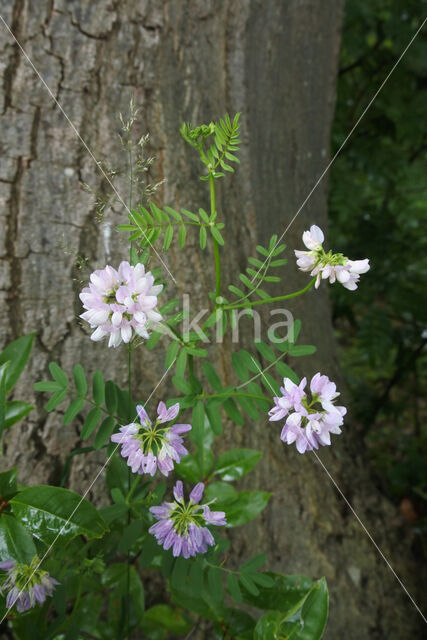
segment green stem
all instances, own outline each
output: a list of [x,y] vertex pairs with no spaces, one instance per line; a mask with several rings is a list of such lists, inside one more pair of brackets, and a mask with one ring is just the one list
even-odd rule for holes
[[76,597],[73,608],[71,612],[70,616],[71,618],[77,609],[81,599],[82,591],[82,578],[80,578],[78,586],[78,589]]
[[140,477],[137,473],[136,476],[132,485],[126,497],[126,503],[129,504],[130,500],[130,499],[138,486],[140,478]]
[[[126,588],[127,597],[126,598],[126,637],[129,637],[129,625],[130,603],[130,551],[128,551],[127,556],[127,574],[126,579],[127,583]],[[128,344],[128,382],[129,404],[129,410],[131,406],[131,390],[132,358],[132,349],[131,344]],[[131,470],[128,465],[128,495],[131,494]],[[127,518],[128,526],[131,522],[131,509],[128,510]],[[132,419],[131,415],[129,419]]]
[[132,207],[133,186],[133,174],[132,153],[132,143],[133,142],[129,141],[129,157],[130,177],[130,181],[129,202],[129,209],[133,208]]
[[[215,287],[216,298],[220,297],[221,279],[221,270],[220,259],[219,246],[217,241],[213,238],[213,244],[215,264],[216,280],[216,289]],[[216,211],[215,183],[215,181],[212,172],[209,175],[210,196],[211,212],[211,219],[213,220],[214,215]]]
[[224,397],[232,397],[234,398],[243,397],[267,401],[271,399],[264,396],[254,394],[246,393],[242,393],[226,392],[228,393],[223,393],[211,394],[207,395],[203,393],[196,397],[199,399],[207,400],[208,399]]
[[227,310],[237,309],[242,308],[251,308],[255,306],[276,302],[281,301],[288,299],[294,298],[303,294],[309,290],[314,284],[316,280],[316,276],[304,288],[295,292],[281,296],[274,297],[253,301],[248,300],[246,303],[237,305],[230,304],[222,306],[222,309]]

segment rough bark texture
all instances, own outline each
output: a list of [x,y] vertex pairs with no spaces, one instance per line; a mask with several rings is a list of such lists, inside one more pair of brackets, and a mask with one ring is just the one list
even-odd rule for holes
[[[131,94],[141,109],[141,132],[149,131],[157,159],[154,178],[167,177],[158,199],[160,203],[190,207],[207,205],[206,184],[198,181],[199,169],[194,153],[184,145],[177,132],[181,121],[205,122],[226,112],[243,111],[241,164],[235,177],[223,180],[217,203],[227,226],[227,248],[224,252],[226,281],[231,282],[258,241],[283,231],[328,161],[342,6],[335,0],[269,0],[101,1],[79,0],[0,1],[3,16],[96,157],[114,166],[123,163],[118,137],[118,112],[127,110]],[[80,279],[88,277],[75,267],[76,255],[87,257],[90,269],[120,262],[128,250],[113,229],[119,216],[108,215],[100,225],[95,220],[92,199],[78,186],[81,180],[102,189],[106,182],[4,27],[0,25],[3,90],[0,185],[0,274],[1,346],[28,331],[38,332],[32,361],[16,390],[16,396],[37,402],[37,410],[7,434],[2,467],[18,464],[22,483],[57,482],[66,453],[79,442],[79,423],[63,428],[60,413],[46,417],[42,399],[31,392],[33,381],[46,378],[48,361],[57,360],[67,371],[80,359],[90,373],[98,367],[121,383],[125,378],[125,354],[91,342],[78,322]],[[272,570],[327,577],[332,597],[327,639],[399,639],[417,636],[418,619],[412,605],[315,458],[278,445],[278,429],[263,423],[233,430],[233,440],[265,450],[263,461],[246,483],[275,492],[269,508],[254,524],[233,534],[234,553],[244,555],[266,549]],[[373,487],[349,418],[344,436],[320,456],[409,588],[414,591],[414,565],[402,541],[404,534],[396,512]],[[288,307],[304,318],[303,339],[318,346],[317,355],[293,366],[310,373],[319,369],[340,380],[326,287]],[[164,258],[177,280],[177,293],[191,292],[195,307],[212,285],[212,256],[199,254],[196,238],[182,254],[173,250]],[[289,247],[299,246],[302,229],[314,220],[325,228],[327,219],[325,179],[285,236]],[[137,356],[134,392],[144,399],[160,378],[163,356],[141,350]],[[103,458],[95,455],[90,461],[74,460],[70,486],[78,491],[87,485]],[[305,276],[288,267],[284,283],[287,292],[307,282]],[[224,353],[221,358],[224,376],[231,376]]]

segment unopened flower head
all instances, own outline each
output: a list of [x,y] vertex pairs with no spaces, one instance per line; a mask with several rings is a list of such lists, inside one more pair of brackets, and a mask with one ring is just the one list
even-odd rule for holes
[[165,502],[160,506],[150,508],[150,511],[158,521],[150,527],[149,532],[155,536],[158,542],[166,550],[172,548],[173,557],[182,556],[186,558],[201,553],[206,553],[208,546],[212,546],[215,542],[213,537],[206,525],[222,526],[226,524],[225,513],[218,511],[211,511],[208,504],[200,505],[204,490],[204,483],[198,483],[191,491],[188,502],[184,501],[183,484],[178,480],[173,490],[175,501],[171,503]]
[[361,274],[365,273],[370,269],[369,260],[367,259],[353,261],[339,253],[334,254],[330,250],[327,254],[323,248],[324,235],[321,229],[317,225],[312,225],[309,231],[305,231],[302,236],[304,244],[310,250],[306,251],[295,250],[295,254],[297,258],[297,264],[301,271],[310,272],[311,275],[316,277],[315,287],[318,288],[322,279],[329,279],[329,283],[339,282],[346,288],[350,290],[355,290]]
[[134,473],[155,475],[157,468],[165,477],[174,467],[174,462],[179,463],[182,456],[188,455],[188,451],[183,445],[183,438],[179,435],[192,429],[191,424],[177,424],[165,426],[165,423],[173,421],[179,413],[179,403],[174,404],[168,410],[164,402],[160,402],[157,411],[157,418],[153,425],[142,404],[136,407],[140,422],[129,424],[120,428],[120,432],[112,435],[111,440],[122,445],[121,455],[127,459],[127,463]]
[[330,434],[341,434],[340,427],[343,423],[343,417],[346,413],[346,407],[334,405],[334,400],[340,395],[336,390],[336,385],[325,375],[318,373],[312,378],[310,385],[310,396],[305,392],[307,381],[304,377],[298,386],[288,378],[284,378],[284,386],[280,388],[282,395],[274,398],[275,406],[269,411],[270,421],[279,421],[286,419],[280,436],[282,441],[288,444],[296,443],[297,450],[301,453],[331,444]]
[[0,569],[7,571],[7,577],[0,589],[2,593],[7,592],[6,601],[6,605],[7,609],[11,609],[15,605],[19,613],[23,612],[33,607],[37,604],[42,604],[47,597],[51,596],[55,588],[59,583],[45,571],[38,568],[39,560],[36,555],[29,565],[25,564],[17,563],[13,560],[7,560],[0,563]]
[[159,322],[163,317],[156,309],[158,301],[157,297],[162,290],[163,285],[154,285],[154,277],[150,271],[146,272],[143,264],[139,263],[133,267],[124,260],[117,270],[108,265],[102,270],[97,270],[91,274],[89,286],[84,288],[80,294],[80,298],[86,311],[80,317],[87,321],[94,330],[91,336],[91,340],[98,341],[109,335],[108,347],[117,347],[122,342],[129,343],[134,333],[146,339],[150,336],[148,330],[151,323]]

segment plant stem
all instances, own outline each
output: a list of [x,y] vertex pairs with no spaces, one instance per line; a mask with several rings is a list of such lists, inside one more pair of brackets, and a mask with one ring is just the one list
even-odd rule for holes
[[202,393],[197,398],[206,400],[214,398],[229,397],[237,398],[239,397],[243,397],[262,400],[269,401],[270,399],[264,396],[254,394],[246,393],[240,393],[229,392],[225,393],[219,393],[206,395]]
[[295,292],[281,296],[274,297],[253,301],[248,300],[246,303],[237,305],[230,304],[222,306],[222,309],[227,310],[237,309],[242,308],[251,308],[254,306],[271,303],[293,298],[303,294],[309,290],[314,284],[316,280],[315,276],[304,288]]
[[129,209],[133,208],[132,207],[133,185],[133,174],[132,153],[132,142],[130,139],[128,143],[129,145],[129,160],[130,176],[129,174],[130,180],[129,201]]
[[[126,636],[124,637],[129,637],[129,624],[130,602],[130,550],[127,553],[127,574],[126,578],[127,582],[126,593],[127,593],[126,602]],[[132,358],[132,348],[130,342],[128,345],[128,383],[129,405],[129,412],[131,407],[131,390]],[[128,465],[128,496],[131,492],[131,469]],[[127,519],[128,525],[131,523],[131,511],[132,510],[128,509]],[[129,420],[133,417],[129,415]]]
[[130,499],[135,491],[139,483],[140,478],[138,474],[136,474],[136,476],[132,485],[126,497],[126,503],[129,504]]
[[[213,237],[213,244],[215,264],[216,278],[216,289],[215,287],[216,298],[220,297],[221,277],[221,270],[219,248],[218,242]],[[216,211],[215,183],[215,180],[211,172],[209,175],[210,196],[211,212],[211,218],[213,221],[213,217]]]

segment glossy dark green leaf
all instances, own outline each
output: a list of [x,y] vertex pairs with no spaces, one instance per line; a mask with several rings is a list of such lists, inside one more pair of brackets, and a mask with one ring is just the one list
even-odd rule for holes
[[215,474],[217,474],[225,481],[230,482],[242,477],[252,470],[259,460],[263,453],[250,449],[232,449],[219,456],[215,464]]
[[37,538],[46,544],[51,544],[57,537],[64,541],[68,541],[79,535],[83,535],[89,539],[102,537],[107,529],[105,522],[92,504],[77,494],[64,488],[42,485],[28,488],[17,494],[10,502],[15,517]]
[[0,437],[5,427],[6,400],[6,376],[7,370],[10,364],[9,361],[0,366]]
[[190,454],[181,458],[180,463],[175,465],[175,470],[178,476],[183,480],[191,484],[195,484],[201,480],[203,475],[198,462],[195,457]]
[[21,337],[6,346],[6,347],[0,354],[0,366],[7,362],[10,362],[6,375],[5,384],[6,392],[10,391],[15,384],[22,372],[29,358],[31,351],[35,334],[33,333]]
[[2,514],[0,518],[0,561],[11,559],[21,563],[29,564],[37,552],[32,537],[20,522],[10,515]]
[[255,598],[247,592],[242,592],[244,600],[247,604],[263,609],[269,609],[294,612],[300,607],[304,599],[314,584],[312,580],[304,576],[294,575],[290,575],[286,576],[281,574],[270,572],[264,573],[274,580],[274,587],[265,588],[262,586],[259,587],[260,594]]
[[0,498],[5,501],[9,500],[17,491],[17,469],[18,468],[14,467],[7,471],[0,472]]
[[17,401],[6,401],[4,423],[4,428],[8,428],[14,424],[19,421],[31,412],[35,407],[25,402]]
[[231,504],[238,499],[238,493],[234,487],[228,483],[224,482],[215,482],[208,485],[205,490],[204,499],[207,502],[214,500],[216,505],[220,505],[221,510],[224,505]]
[[321,640],[327,623],[329,602],[328,591],[325,578],[321,578],[320,580],[316,581],[307,597],[302,608],[301,615],[303,623],[302,627],[298,635],[296,636],[298,640]]
[[238,500],[229,506],[225,506],[224,509],[226,513],[227,525],[229,527],[233,527],[240,526],[250,521],[259,515],[265,508],[272,494],[267,492],[259,491],[243,491],[239,493]]

